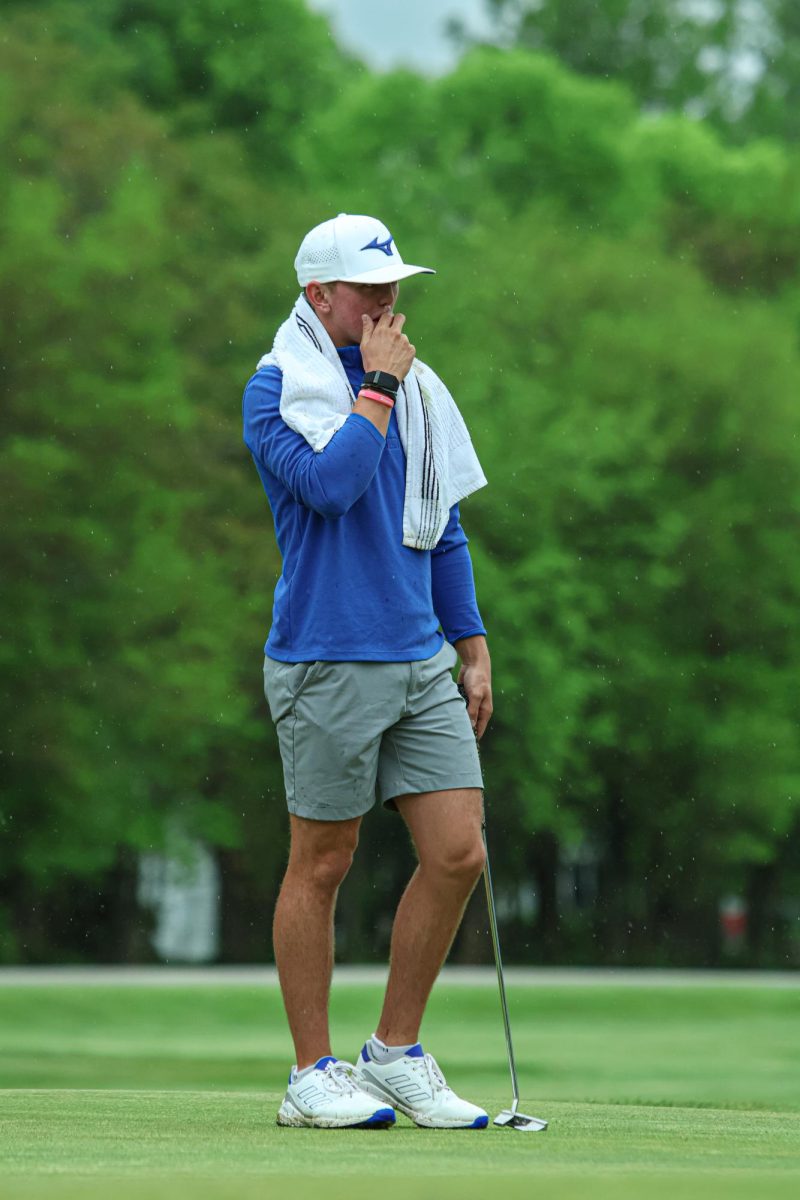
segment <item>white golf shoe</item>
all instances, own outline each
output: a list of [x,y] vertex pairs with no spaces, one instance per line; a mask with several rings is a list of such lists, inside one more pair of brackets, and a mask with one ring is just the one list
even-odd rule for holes
[[395,1123],[395,1113],[385,1100],[380,1104],[360,1087],[351,1064],[328,1056],[318,1060],[313,1069],[298,1076],[296,1067],[292,1068],[286,1094],[278,1112],[277,1123],[281,1126],[331,1128],[386,1128]]
[[425,1053],[419,1043],[413,1046],[401,1057],[386,1063],[376,1062],[370,1055],[368,1042],[362,1049],[354,1070],[358,1086],[375,1097],[389,1103],[420,1126],[428,1128],[458,1128],[481,1129],[488,1125],[488,1116],[486,1112],[458,1097],[448,1085],[433,1056]]

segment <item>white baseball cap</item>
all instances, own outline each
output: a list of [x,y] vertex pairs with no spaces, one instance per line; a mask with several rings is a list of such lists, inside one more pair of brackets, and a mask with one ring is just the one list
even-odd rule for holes
[[374,217],[342,213],[314,227],[303,239],[295,261],[298,282],[303,288],[312,281],[325,282],[335,281],[378,284],[398,281],[418,273],[436,273],[433,269],[404,263],[386,226]]

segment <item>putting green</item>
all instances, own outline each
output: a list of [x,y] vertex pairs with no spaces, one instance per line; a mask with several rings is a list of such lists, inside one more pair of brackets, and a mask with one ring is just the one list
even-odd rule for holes
[[[273,1121],[289,1062],[289,1046],[279,998],[274,988],[178,987],[0,988],[0,1195],[6,1200],[112,1197],[116,1200],[197,1200],[319,1194],[329,1200],[482,1197],[497,1191],[499,1200],[535,1195],[561,1200],[609,1197],[787,1198],[800,1192],[800,992],[726,988],[552,987],[516,987],[510,1001],[525,1111],[551,1119],[548,1133],[527,1135],[489,1127],[488,1131],[422,1131],[403,1119],[389,1131],[315,1131],[278,1129]],[[496,994],[487,989],[440,984],[427,1016],[423,1035],[457,1089],[493,1113],[509,1104],[510,1092]],[[335,1052],[352,1058],[374,1023],[380,991],[364,985],[339,988],[331,1013]]]

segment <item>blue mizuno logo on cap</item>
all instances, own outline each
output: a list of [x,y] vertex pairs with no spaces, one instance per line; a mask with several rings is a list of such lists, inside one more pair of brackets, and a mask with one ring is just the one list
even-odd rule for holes
[[378,242],[377,236],[368,244],[361,248],[362,251],[372,249],[379,250],[391,258],[393,252],[392,247],[393,237],[390,235],[384,242]]

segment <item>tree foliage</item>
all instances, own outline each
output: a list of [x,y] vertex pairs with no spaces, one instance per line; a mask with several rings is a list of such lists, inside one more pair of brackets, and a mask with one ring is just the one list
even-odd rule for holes
[[[485,0],[495,32],[493,37],[505,48],[516,46],[551,54],[577,73],[625,83],[645,111],[679,110],[712,123],[734,142],[764,135],[795,143],[800,135],[798,100],[800,93],[800,13],[793,0],[714,0],[699,4],[689,0]],[[451,21],[452,34],[461,45],[472,40],[463,21]]]
[[[323,21],[300,5],[102,3],[5,4],[2,44],[3,404],[0,457],[6,489],[3,675],[2,907],[6,959],[146,953],[130,888],[137,852],[165,844],[176,825],[216,847],[223,870],[225,954],[238,959],[267,954],[267,913],[286,857],[282,773],[260,686],[260,657],[280,565],[260,484],[240,441],[240,391],[296,293],[290,265],[305,230],[340,209],[384,215],[407,257],[436,264],[439,276],[403,285],[409,332],[457,396],[491,485],[462,508],[494,663],[496,715],[482,747],[496,872],[506,893],[534,878],[540,901],[535,936],[521,918],[506,918],[509,952],[602,961],[718,961],[716,903],[727,891],[746,893],[756,914],[750,960],[776,963],[791,945],[782,900],[799,886],[800,760],[796,741],[798,464],[798,158],[775,140],[727,148],[709,125],[675,114],[642,117],[628,89],[528,50],[475,49],[445,78],[377,77],[338,54]],[[341,944],[351,957],[382,952],[393,902],[409,862],[403,838],[388,855],[375,818],[341,910]],[[598,865],[598,902],[584,911],[563,903],[564,864],[582,856]],[[668,5],[628,6],[634,33],[668,18]],[[539,5],[536,29],[561,29],[554,8]],[[692,89],[683,85],[660,101],[678,108]],[[598,35],[592,54],[613,52]]]
[[[124,850],[160,846],[177,816],[184,830],[224,846],[242,838],[253,804],[279,785],[279,771],[255,760],[263,734],[257,649],[268,610],[260,596],[276,571],[277,552],[250,556],[254,543],[263,544],[263,506],[243,484],[247,466],[238,449],[239,421],[228,400],[241,388],[240,358],[231,366],[234,340],[251,339],[253,359],[263,337],[259,277],[273,273],[270,210],[286,206],[277,188],[269,194],[242,175],[239,147],[218,137],[179,142],[123,89],[114,90],[75,45],[47,36],[27,20],[3,44],[5,79],[3,253],[6,402],[1,453],[8,503],[2,553],[15,586],[4,592],[3,690],[5,765],[2,856],[8,901],[35,954],[39,922],[31,915],[50,902],[58,909],[66,880],[112,871]],[[275,238],[281,263],[289,250],[278,228]],[[267,854],[279,864],[283,851],[275,838]],[[238,491],[249,496],[244,506],[231,500]]]

